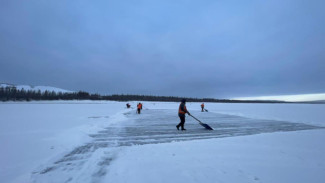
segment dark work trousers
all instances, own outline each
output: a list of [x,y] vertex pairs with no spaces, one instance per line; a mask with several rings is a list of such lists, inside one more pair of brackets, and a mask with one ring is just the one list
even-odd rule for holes
[[185,119],[185,114],[183,117],[182,115],[180,116],[179,117],[181,121],[181,122],[176,126],[181,127],[181,129],[184,129]]
[[141,110],[139,107],[137,110],[139,115]]

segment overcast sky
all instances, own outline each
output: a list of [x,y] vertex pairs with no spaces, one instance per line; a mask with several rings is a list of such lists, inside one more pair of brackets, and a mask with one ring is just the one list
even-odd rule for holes
[[140,94],[227,98],[255,96],[318,93],[325,93],[325,0],[274,0],[270,1],[252,0],[245,1],[239,0],[207,0],[163,0],[159,1],[149,0],[22,0],[0,0],[0,82],[18,84],[42,85],[53,86],[69,90],[85,90],[93,93],[110,94]]

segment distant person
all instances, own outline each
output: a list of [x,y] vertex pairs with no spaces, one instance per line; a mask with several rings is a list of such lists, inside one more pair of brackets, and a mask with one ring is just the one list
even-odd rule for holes
[[201,106],[202,111],[200,112],[204,112],[204,103],[202,103]]
[[138,114],[140,114],[142,109],[142,105],[143,104],[139,103],[138,102],[137,109]]
[[187,109],[185,103],[186,105],[186,99],[182,99],[181,102],[180,106],[179,107],[178,115],[181,121],[180,122],[176,127],[178,131],[180,126],[181,128],[181,130],[187,130],[184,128],[185,120],[185,114],[187,113],[189,116],[190,114]]
[[128,103],[126,104],[127,108],[130,108],[132,106]]
[[137,106],[137,113],[140,114],[140,103],[138,103]]

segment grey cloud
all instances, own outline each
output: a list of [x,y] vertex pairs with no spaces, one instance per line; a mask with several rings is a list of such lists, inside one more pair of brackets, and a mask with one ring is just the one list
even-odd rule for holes
[[315,0],[309,1],[248,1],[164,1],[158,2],[146,0],[141,1],[96,1],[92,2],[78,1],[12,1],[0,2],[0,76],[1,82],[38,85],[51,85],[71,90],[83,90],[105,94],[116,93],[126,93],[226,98],[261,95],[274,95],[325,92],[325,75],[323,71],[325,67],[324,42],[325,25],[323,19],[325,13],[323,12],[324,2]]

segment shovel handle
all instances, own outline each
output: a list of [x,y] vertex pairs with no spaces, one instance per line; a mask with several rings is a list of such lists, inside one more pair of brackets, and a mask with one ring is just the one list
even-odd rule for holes
[[190,116],[196,120],[200,123],[202,124],[202,122],[198,119],[190,114],[189,116]]

